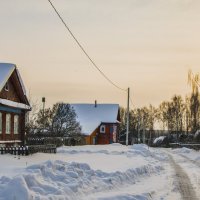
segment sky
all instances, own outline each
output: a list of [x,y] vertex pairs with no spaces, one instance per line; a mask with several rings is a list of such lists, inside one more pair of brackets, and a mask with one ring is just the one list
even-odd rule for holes
[[[54,4],[74,34],[98,66],[114,83],[123,88],[130,88],[132,101],[136,107],[147,106],[151,103],[156,106],[164,100],[169,100],[175,93],[184,96],[191,91],[187,83],[187,73],[190,68],[195,74],[200,72],[200,1],[196,0],[101,0],[51,0]],[[100,103],[117,103],[125,107],[127,103],[127,93],[116,88],[108,82],[92,65],[77,45],[58,18],[47,0],[0,0],[0,62],[14,63],[18,66],[32,102],[40,102],[42,97],[46,97],[47,107],[57,102],[76,103],[92,103],[96,100]]]

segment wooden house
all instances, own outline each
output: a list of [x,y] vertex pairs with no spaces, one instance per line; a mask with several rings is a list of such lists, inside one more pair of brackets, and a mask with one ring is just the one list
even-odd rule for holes
[[71,105],[74,109],[77,115],[77,120],[80,124],[82,129],[82,134],[85,135],[85,142],[87,145],[104,144],[109,144],[118,142],[119,124],[120,123],[119,106],[118,104],[97,104],[95,101],[95,104],[71,104]]
[[28,101],[26,94],[25,88],[18,70],[14,64],[0,63],[0,146],[23,145],[24,141],[25,133],[25,118],[26,114],[31,108]]

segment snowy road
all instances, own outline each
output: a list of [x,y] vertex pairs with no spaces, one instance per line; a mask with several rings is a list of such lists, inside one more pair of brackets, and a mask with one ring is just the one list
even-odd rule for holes
[[193,187],[192,186],[190,179],[187,174],[179,164],[175,162],[173,156],[169,155],[171,165],[175,171],[175,181],[177,185],[177,188],[180,193],[183,200],[198,200],[196,193]]
[[200,159],[199,152],[183,148],[175,150],[167,149],[159,149],[149,148],[144,145],[136,145],[128,147],[116,144],[116,145],[93,146],[71,147],[63,147],[59,149],[57,154],[37,154],[26,157],[16,158],[10,155],[0,155],[0,200],[93,200],[172,200],[195,200],[200,199]]

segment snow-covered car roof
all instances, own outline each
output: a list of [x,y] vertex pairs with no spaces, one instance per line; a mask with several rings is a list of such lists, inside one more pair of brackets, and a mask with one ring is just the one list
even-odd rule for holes
[[101,123],[119,123],[118,119],[117,121],[118,116],[119,106],[118,104],[96,104],[96,106],[95,108],[95,104],[70,104],[74,109],[77,115],[77,120],[80,124],[82,128],[82,133],[86,135],[90,135]]
[[155,138],[155,141],[154,139],[153,144],[157,144],[158,142],[162,143],[160,142],[164,142],[162,141],[167,137],[165,136],[161,136],[157,138]]

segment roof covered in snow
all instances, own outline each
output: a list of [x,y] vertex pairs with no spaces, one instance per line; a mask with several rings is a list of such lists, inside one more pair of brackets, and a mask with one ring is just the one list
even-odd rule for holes
[[14,64],[4,63],[0,63],[0,91],[2,90],[8,80],[12,74],[16,67]]
[[82,133],[86,135],[90,135],[101,123],[118,123],[117,117],[118,118],[119,105],[117,104],[97,104],[95,108],[95,104],[70,104],[74,109],[77,115],[77,120],[80,124],[82,128]]
[[9,100],[3,99],[0,98],[0,104],[2,104],[10,107],[22,109],[27,110],[31,110],[31,106],[21,103],[14,102]]

